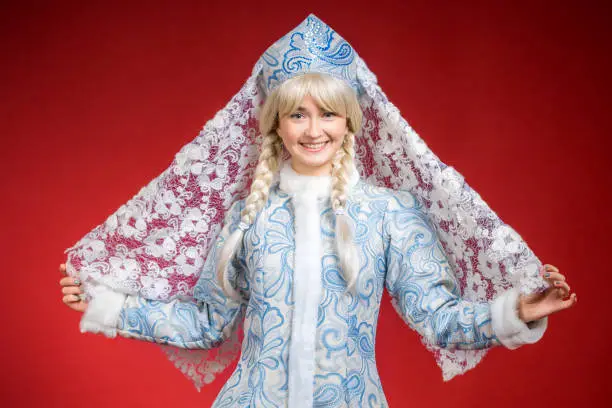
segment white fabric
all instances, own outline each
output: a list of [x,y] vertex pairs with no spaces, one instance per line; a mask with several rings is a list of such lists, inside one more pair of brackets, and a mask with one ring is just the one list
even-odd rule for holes
[[304,407],[312,407],[313,402],[315,361],[315,338],[316,334],[318,305],[320,304],[322,288],[321,277],[321,264],[322,250],[320,234],[319,206],[315,188],[321,185],[315,183],[313,190],[306,179],[302,187],[294,193],[293,204],[295,211],[295,259],[293,271],[293,288],[294,306],[291,333],[289,357],[289,406],[293,408]]
[[108,337],[113,338],[116,336],[116,332],[119,316],[127,296],[122,293],[116,292],[102,285],[96,285],[94,290],[94,294],[88,304],[88,306],[81,319],[80,324],[80,331],[83,333],[87,332],[103,334]]
[[295,197],[302,193],[308,192],[310,196],[314,196],[316,198],[329,198],[331,193],[331,176],[305,176],[297,173],[293,170],[291,160],[286,160],[281,166],[279,188],[285,192]]
[[496,336],[503,345],[510,349],[515,349],[526,344],[533,344],[541,339],[547,327],[548,318],[546,317],[533,322],[526,323],[521,320],[518,315],[518,300],[519,292],[515,289],[510,289],[497,297],[491,304],[492,325]]
[[[294,305],[289,356],[289,399],[288,406],[292,408],[309,408],[313,406],[314,375],[315,369],[315,343],[318,313],[322,290],[321,276],[322,272],[321,267],[322,249],[320,223],[321,200],[328,200],[331,192],[331,176],[306,176],[296,173],[291,166],[291,160],[287,160],[281,167],[279,188],[283,191],[291,195],[295,211],[295,254],[293,280]],[[357,172],[352,171],[349,181],[349,188],[355,185],[359,179]]]

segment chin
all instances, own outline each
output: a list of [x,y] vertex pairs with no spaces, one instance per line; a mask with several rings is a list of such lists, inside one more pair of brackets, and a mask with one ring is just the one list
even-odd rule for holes
[[328,157],[322,158],[315,158],[293,157],[292,159],[295,165],[297,165],[303,169],[306,170],[306,169],[315,171],[323,167],[331,167],[332,159],[331,157],[327,158]]
[[331,165],[333,157],[332,155],[323,155],[319,157],[303,157],[302,162],[306,163],[307,164],[319,167],[327,164]]

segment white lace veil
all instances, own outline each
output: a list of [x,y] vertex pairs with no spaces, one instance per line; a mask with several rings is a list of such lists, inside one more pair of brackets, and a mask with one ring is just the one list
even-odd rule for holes
[[[260,137],[257,124],[258,110],[268,92],[288,77],[308,71],[324,72],[345,79],[357,91],[364,116],[363,128],[356,136],[356,162],[362,178],[369,183],[409,191],[420,200],[435,227],[459,282],[463,298],[474,301],[487,301],[512,286],[519,286],[524,294],[547,287],[538,274],[540,263],[518,234],[509,226],[503,223],[455,169],[442,163],[405,120],[379,87],[375,76],[347,42],[317,17],[310,15],[305,21],[274,44],[261,56],[243,87],[213,119],[209,120],[195,140],[183,147],[168,168],[103,223],[87,234],[73,247],[67,250],[69,275],[79,274],[90,297],[92,284],[103,284],[123,293],[161,300],[192,299],[194,286],[211,244],[221,229],[225,213],[233,202],[246,196],[257,160]],[[214,350],[185,350],[163,345],[168,357],[199,387],[210,382],[239,356],[242,331],[241,326],[228,340]],[[446,380],[475,366],[484,357],[485,351],[445,350],[426,344],[434,354]]]

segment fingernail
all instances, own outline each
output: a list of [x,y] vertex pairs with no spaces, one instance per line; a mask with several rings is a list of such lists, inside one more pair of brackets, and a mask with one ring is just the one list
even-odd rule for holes
[[550,276],[550,273],[546,273],[543,275],[547,278],[551,277]]
[[79,279],[75,279],[74,281],[74,285],[79,286],[81,282],[80,281]]
[[559,281],[555,281],[554,284],[555,286],[559,286],[560,284],[560,282]]

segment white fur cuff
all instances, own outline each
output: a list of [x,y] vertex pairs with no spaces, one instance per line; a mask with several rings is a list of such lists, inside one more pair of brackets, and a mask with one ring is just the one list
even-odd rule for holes
[[80,322],[80,331],[83,333],[87,332],[104,334],[106,336],[112,338],[116,336],[118,319],[127,295],[121,293],[115,292],[104,286],[99,286],[94,289],[94,292],[86,310]]
[[511,289],[497,297],[491,304],[492,324],[495,335],[504,346],[510,349],[515,349],[525,344],[531,344],[540,340],[546,330],[547,324],[547,317],[526,324],[518,317],[518,300],[519,292],[515,289]]

